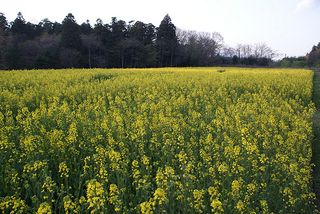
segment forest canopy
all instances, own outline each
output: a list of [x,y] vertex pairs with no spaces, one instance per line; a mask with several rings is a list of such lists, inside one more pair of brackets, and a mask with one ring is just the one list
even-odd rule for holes
[[[139,21],[131,21],[127,23],[123,20],[112,17],[110,23],[105,23],[99,18],[93,26],[88,20],[82,24],[78,24],[73,14],[69,13],[62,22],[52,22],[46,18],[37,24],[26,21],[20,11],[15,20],[9,23],[4,14],[0,12],[0,69],[68,68],[114,68],[192,66],[238,65],[247,66],[270,66],[277,53],[264,43],[254,44],[240,44],[235,47],[229,47],[224,43],[222,35],[216,32],[198,32],[178,29],[172,21],[169,15],[165,15],[159,26]],[[314,47],[311,53],[306,57],[309,66],[319,62],[319,45]],[[286,61],[279,65],[286,65]]]

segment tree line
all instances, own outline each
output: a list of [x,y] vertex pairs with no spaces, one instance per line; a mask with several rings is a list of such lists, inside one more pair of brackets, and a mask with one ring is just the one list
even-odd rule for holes
[[314,45],[309,53],[308,52],[305,56],[293,57],[285,57],[275,63],[275,66],[282,67],[291,67],[298,68],[303,67],[316,68],[320,68],[320,43],[317,44],[319,45]]
[[224,45],[222,36],[218,33],[207,33],[181,30],[176,28],[169,15],[165,16],[158,27],[150,23],[135,21],[126,22],[113,17],[110,23],[105,24],[101,19],[97,19],[93,26],[87,21],[79,25],[74,17],[70,12],[61,23],[53,22],[44,18],[38,25],[26,21],[20,12],[15,20],[9,23],[4,14],[0,12],[0,69],[23,69],[46,68],[91,68],[95,67],[108,68],[158,67],[181,66],[203,66],[226,65],[240,65],[269,66],[276,53],[265,44],[245,45],[239,45],[233,49]]

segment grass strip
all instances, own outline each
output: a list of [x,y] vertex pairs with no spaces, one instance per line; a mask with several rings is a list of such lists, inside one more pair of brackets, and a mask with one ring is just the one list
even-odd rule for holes
[[313,177],[313,186],[317,199],[316,204],[319,209],[320,207],[320,71],[316,71],[314,72],[313,83],[313,102],[315,103],[317,111],[315,113],[313,119],[313,129],[314,133],[313,148],[313,163],[315,164],[314,168]]

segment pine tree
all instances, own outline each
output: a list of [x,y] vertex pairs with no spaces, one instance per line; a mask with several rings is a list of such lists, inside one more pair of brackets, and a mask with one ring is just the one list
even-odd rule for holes
[[70,12],[65,18],[62,23],[61,43],[62,47],[74,49],[79,50],[81,49],[81,45],[80,28],[78,24],[76,22],[74,17]]
[[160,67],[167,66],[173,66],[174,64],[174,59],[176,50],[178,43],[176,33],[176,28],[174,24],[173,24],[169,15],[167,14],[163,19],[161,22],[157,32],[157,38],[156,42],[158,51],[159,63]]

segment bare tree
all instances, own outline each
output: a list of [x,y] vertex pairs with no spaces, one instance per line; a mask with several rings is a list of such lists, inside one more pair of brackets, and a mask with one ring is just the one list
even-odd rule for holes
[[185,60],[188,61],[187,65],[210,65],[216,56],[222,51],[223,45],[223,37],[219,33],[213,32],[215,33],[203,32],[189,31],[185,31],[178,29],[177,34],[178,40],[181,46],[184,48]]
[[253,45],[247,44],[238,44],[234,50],[235,50],[235,52],[239,58],[244,58],[253,57],[258,59],[259,58],[265,58],[272,59],[277,56],[277,52],[273,50],[267,45],[264,43],[258,43]]
[[270,48],[264,43],[258,43],[253,45],[253,53],[254,57],[259,58],[269,58],[271,54],[272,56],[272,52],[271,48]]
[[230,58],[236,55],[237,55],[236,49],[235,49],[231,47],[226,46],[222,48],[222,55],[226,57],[230,57]]

